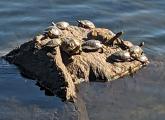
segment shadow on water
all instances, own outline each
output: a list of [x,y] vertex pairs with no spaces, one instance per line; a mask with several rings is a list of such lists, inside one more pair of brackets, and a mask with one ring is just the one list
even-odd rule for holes
[[159,55],[159,59],[151,60],[151,62],[149,66],[145,68],[144,68],[135,74],[133,78],[131,77],[127,77],[108,83],[98,83],[82,84],[79,89],[80,89],[80,93],[86,105],[89,117],[90,120],[97,120],[95,119],[102,120],[121,120],[119,119],[126,120],[164,120],[165,116],[165,89],[164,87],[165,83],[164,78],[165,80],[165,62],[164,58],[160,59],[161,58]]
[[45,90],[41,92],[39,91],[39,87],[35,85],[36,81],[30,80],[22,77],[19,73],[18,69],[13,65],[8,64],[7,62],[1,59],[0,60],[0,89],[1,93],[0,98],[0,120],[38,120],[36,119],[43,120],[65,120],[63,119],[72,120],[76,120],[78,119],[78,115],[77,110],[74,104],[65,102],[63,102],[58,98],[52,95],[49,91]]

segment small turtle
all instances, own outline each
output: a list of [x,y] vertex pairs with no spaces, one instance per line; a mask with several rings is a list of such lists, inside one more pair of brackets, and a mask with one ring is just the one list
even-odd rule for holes
[[51,41],[51,39],[49,38],[45,38],[47,39],[42,40],[40,43],[41,46],[45,46],[47,43]]
[[45,39],[45,36],[41,34],[36,36],[35,36],[34,40],[39,43],[44,39]]
[[145,54],[143,54],[138,58],[136,59],[141,62],[141,63],[145,65],[149,64],[149,61]]
[[50,26],[46,29],[45,29],[44,33],[48,35],[48,37],[53,38],[51,39],[55,38],[58,38],[62,33],[62,31],[58,28],[55,26]]
[[144,43],[143,41],[139,46],[135,45],[137,46],[133,46],[129,48],[129,53],[130,51],[131,57],[132,57],[136,59],[140,57],[143,53],[143,51],[141,47],[145,44]]
[[94,23],[88,20],[77,20],[78,24],[78,27],[83,27],[84,28],[91,29],[95,28],[95,27]]
[[56,25],[53,21],[52,23],[53,25],[58,27],[59,29],[64,30],[67,28],[68,28],[69,24],[68,22],[62,21],[61,22],[57,22]]
[[56,47],[62,44],[60,43],[62,42],[61,39],[55,38],[53,39],[52,39],[45,44],[45,46],[50,47]]
[[103,44],[101,44],[101,42],[97,40],[87,40],[89,41],[85,41],[82,45],[82,49],[85,51],[92,51],[90,52],[95,51],[102,50],[99,52],[103,53]]
[[76,54],[80,54],[81,52],[81,45],[79,41],[69,37],[67,38],[63,38],[61,46],[61,49],[65,52],[70,55]]
[[121,44],[120,44],[123,49],[128,49],[134,46],[133,43],[132,43],[129,41],[121,40]]
[[111,60],[116,62],[120,62],[131,61],[132,59],[129,52],[127,51],[118,51],[114,53],[109,57],[110,59]]

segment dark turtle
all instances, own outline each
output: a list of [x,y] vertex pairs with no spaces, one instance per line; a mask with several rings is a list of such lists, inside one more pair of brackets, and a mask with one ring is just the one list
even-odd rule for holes
[[78,27],[83,27],[84,28],[91,29],[95,28],[95,27],[94,23],[88,20],[77,20],[78,24]]
[[132,59],[129,52],[127,51],[118,51],[114,53],[108,58],[111,60],[117,62],[123,62],[132,60]]
[[101,44],[101,42],[97,40],[87,40],[89,41],[85,41],[82,45],[82,50],[87,51],[91,52],[89,51],[93,52],[91,51],[95,52],[94,51],[102,50],[99,52],[103,52],[103,44]]
[[64,30],[69,27],[69,23],[64,21],[60,21],[62,22],[57,22],[56,25],[53,21],[52,23],[53,25],[58,27],[59,29]]
[[80,54],[81,52],[81,45],[79,41],[75,39],[69,37],[67,38],[63,38],[61,46],[61,49],[65,52],[70,55],[76,54]]

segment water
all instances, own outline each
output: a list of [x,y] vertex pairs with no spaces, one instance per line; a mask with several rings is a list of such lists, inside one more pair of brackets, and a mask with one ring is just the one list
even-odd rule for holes
[[[165,98],[164,94],[165,90],[164,85],[165,74],[164,73],[165,67],[164,63],[165,47],[165,6],[165,1],[163,0],[116,0],[72,0],[68,1],[64,0],[49,0],[45,1],[35,0],[31,1],[27,0],[0,0],[0,17],[1,15],[0,24],[0,56],[5,54],[17,46],[34,37],[38,33],[39,33],[53,21],[58,21],[65,20],[76,26],[76,19],[88,19],[94,22],[99,27],[106,27],[115,32],[122,31],[126,32],[123,38],[131,41],[136,44],[145,41],[145,46],[144,50],[151,60],[151,65],[137,73],[134,78],[127,77],[110,83],[96,83],[84,84],[80,86],[80,93],[86,105],[88,115],[90,120],[107,120],[111,119],[116,120],[122,119],[127,120],[164,120],[165,116]],[[26,79],[20,76],[18,69],[14,66],[7,63],[0,59],[0,120],[7,120],[14,119],[18,120],[39,119],[60,119],[60,116],[69,113],[61,119],[71,119],[74,115],[74,111],[72,111],[72,105],[67,105],[61,102],[58,98],[45,96],[43,91],[39,91],[39,87],[35,86],[35,82]]]

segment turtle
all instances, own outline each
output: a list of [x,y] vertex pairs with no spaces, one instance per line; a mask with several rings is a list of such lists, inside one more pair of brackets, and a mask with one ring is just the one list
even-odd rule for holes
[[141,63],[145,65],[149,64],[149,61],[145,54],[143,54],[138,58],[136,59],[141,62]]
[[45,39],[45,36],[42,34],[38,34],[40,35],[35,36],[33,40],[34,40],[39,43],[44,39]]
[[82,45],[82,50],[90,52],[98,51],[101,50],[100,53],[103,53],[103,44],[98,40],[87,40],[89,41],[85,41]]
[[118,38],[122,35],[123,35],[124,32],[119,32],[115,34],[111,39],[107,39],[105,43],[106,44],[110,44],[110,46],[113,46],[114,44],[115,39],[119,45],[120,44],[122,40]]
[[66,37],[68,38],[63,38],[62,42],[60,47],[62,51],[66,52],[68,55],[81,54],[82,50],[81,51],[81,46],[80,42],[76,39],[70,38],[72,37]]
[[45,39],[41,41],[40,40],[40,45],[43,47],[44,46],[49,42],[52,40],[49,38],[47,38]]
[[125,40],[121,40],[121,45],[120,43],[121,48],[126,49],[128,49],[134,46],[132,42]]
[[49,37],[53,39],[54,38],[59,38],[57,37],[61,36],[62,32],[60,29],[55,26],[49,26],[46,30],[45,28],[44,34],[45,34]]
[[109,29],[101,28],[95,28],[91,30],[90,31],[87,35],[88,39],[94,39],[99,40],[103,43],[107,42],[106,41],[111,39],[115,34],[111,31]]
[[132,58],[129,52],[127,51],[125,51],[121,50],[123,51],[118,51],[110,55],[108,58],[109,59],[116,62],[120,62],[131,61],[132,59]]
[[62,21],[61,22],[57,22],[56,25],[53,21],[52,24],[62,30],[66,30],[64,29],[68,28],[69,24],[68,22]]
[[55,39],[52,39],[45,44],[45,46],[49,47],[53,47],[53,48],[61,45],[61,41],[62,43],[61,39],[57,38],[53,38]]
[[130,51],[131,57],[132,57],[136,59],[140,57],[143,53],[143,51],[141,47],[144,46],[144,42],[140,43],[139,45],[135,45],[129,48],[129,53]]
[[77,20],[78,24],[78,27],[86,28],[87,29],[91,29],[95,28],[95,27],[94,23],[88,20]]

